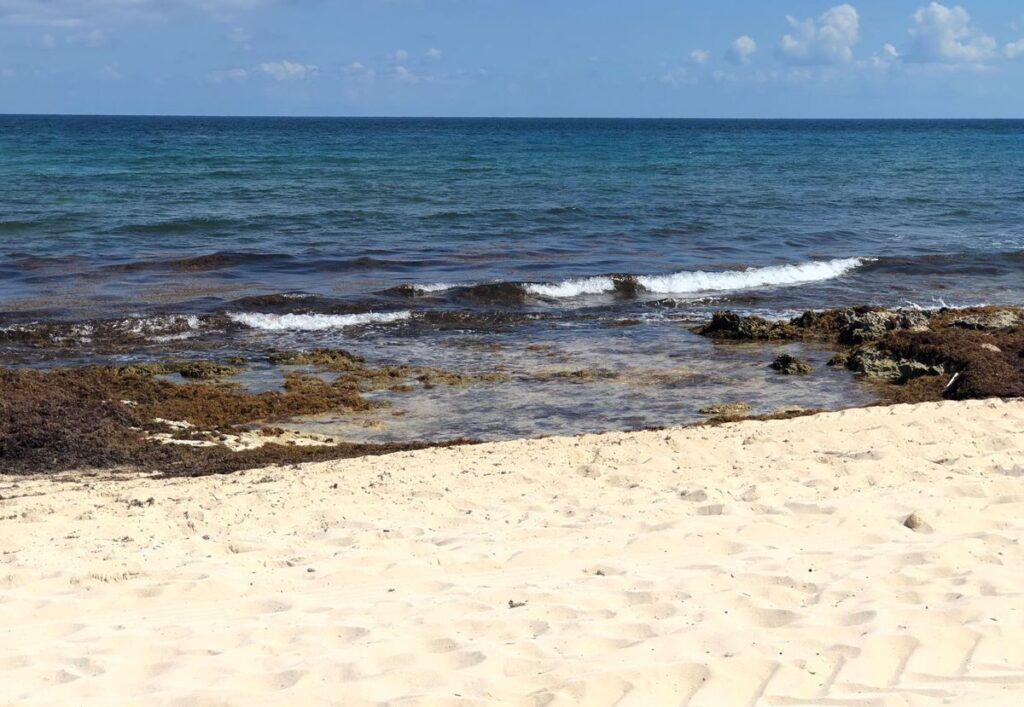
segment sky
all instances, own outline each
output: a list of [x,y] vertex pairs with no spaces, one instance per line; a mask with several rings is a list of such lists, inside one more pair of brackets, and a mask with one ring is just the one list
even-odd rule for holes
[[0,0],[0,113],[252,115],[847,118],[1024,118],[1024,4],[1019,0],[970,0],[960,4],[912,0],[863,0],[842,3],[801,0]]

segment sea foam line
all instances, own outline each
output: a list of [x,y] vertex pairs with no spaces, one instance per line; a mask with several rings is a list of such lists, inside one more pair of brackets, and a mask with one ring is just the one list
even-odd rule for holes
[[[686,271],[665,275],[643,275],[632,278],[644,291],[660,294],[684,294],[719,291],[732,291],[777,285],[782,286],[829,280],[843,275],[874,259],[868,258],[846,258],[728,271]],[[589,294],[597,294],[614,291],[616,287],[616,279],[608,275],[567,280],[551,284],[529,284],[524,287],[529,293],[552,298],[566,298]]]
[[333,315],[325,314],[280,314],[243,312],[226,314],[233,322],[256,329],[268,331],[320,331],[374,323],[387,323],[406,320],[412,317],[411,311],[396,311],[398,312],[375,313],[371,312],[354,314]]

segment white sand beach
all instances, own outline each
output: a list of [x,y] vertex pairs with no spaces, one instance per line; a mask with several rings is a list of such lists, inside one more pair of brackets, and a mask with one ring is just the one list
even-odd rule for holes
[[0,705],[592,704],[597,705],[1021,705],[1024,697],[1024,402],[990,400],[851,410],[782,421],[495,443],[202,478],[165,480],[130,476],[0,477]]

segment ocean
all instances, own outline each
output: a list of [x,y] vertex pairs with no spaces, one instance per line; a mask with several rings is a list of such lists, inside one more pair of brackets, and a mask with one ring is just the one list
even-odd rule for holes
[[[708,403],[743,399],[760,413],[786,406],[835,408],[868,402],[874,394],[848,372],[824,366],[831,352],[805,345],[762,347],[714,345],[688,329],[721,308],[780,318],[808,309],[867,304],[913,309],[1024,301],[1024,121],[813,121],[218,118],[0,116],[0,362],[11,367],[241,356],[254,364],[237,382],[258,391],[281,385],[280,371],[263,363],[268,352],[283,348],[341,347],[382,363],[403,362],[509,374],[507,383],[376,392],[388,412],[297,420],[293,424],[357,440],[384,441],[474,437],[484,439],[638,428],[695,421]],[[799,380],[775,375],[764,364],[779,350],[810,357],[816,374]]]

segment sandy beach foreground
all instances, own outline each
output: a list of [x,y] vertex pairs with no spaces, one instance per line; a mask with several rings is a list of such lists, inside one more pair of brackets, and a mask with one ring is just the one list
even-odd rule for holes
[[860,409],[783,421],[495,443],[191,479],[67,475],[54,479],[5,477],[0,482],[0,704],[188,704],[548,703],[730,705],[1019,705],[1024,690],[1024,402],[990,400]]

